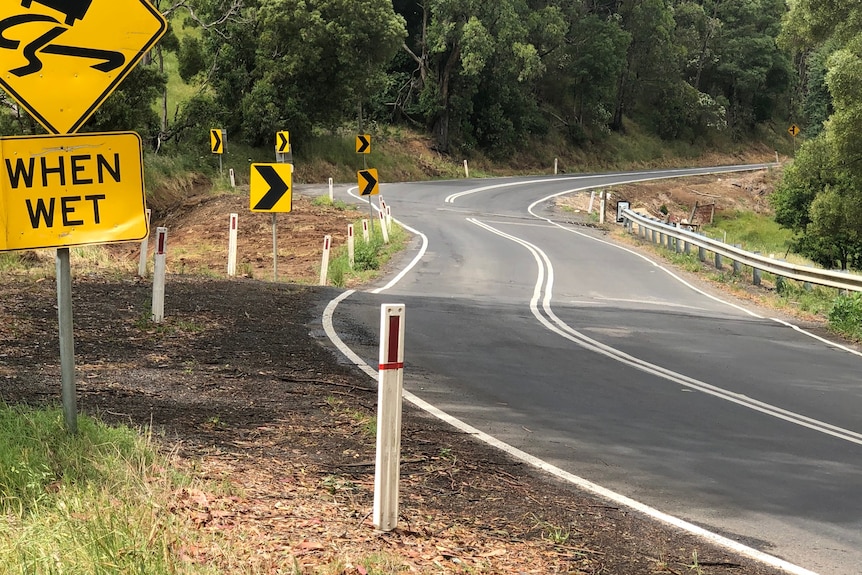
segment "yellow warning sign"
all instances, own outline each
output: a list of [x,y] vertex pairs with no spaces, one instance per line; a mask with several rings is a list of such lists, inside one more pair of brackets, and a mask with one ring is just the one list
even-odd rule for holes
[[23,0],[3,2],[0,6],[0,85],[50,132],[60,134],[76,132],[112,92],[164,33],[167,26],[165,19],[148,0]]
[[77,246],[81,245],[142,240],[148,233],[143,176],[142,145],[140,137],[133,132],[117,132],[58,136],[0,137],[0,251]]

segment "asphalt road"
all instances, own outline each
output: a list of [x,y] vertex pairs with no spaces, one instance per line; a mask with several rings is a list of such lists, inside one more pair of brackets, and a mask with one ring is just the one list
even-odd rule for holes
[[678,171],[385,185],[381,189],[397,220],[419,232],[410,257],[422,256],[392,285],[397,269],[374,290],[352,294],[333,307],[333,326],[346,345],[369,365],[376,365],[380,303],[406,303],[405,390],[469,425],[558,468],[746,546],[819,574],[862,574],[862,388],[859,384],[860,356],[811,337],[766,315],[721,301],[624,247],[609,243],[600,230],[569,224],[549,212],[547,197],[595,186],[688,173]]

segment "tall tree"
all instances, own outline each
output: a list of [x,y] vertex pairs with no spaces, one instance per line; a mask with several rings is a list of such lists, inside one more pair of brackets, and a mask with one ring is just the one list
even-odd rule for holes
[[[264,144],[271,140],[275,131],[288,129],[299,134],[308,134],[314,125],[339,125],[382,82],[385,69],[405,37],[405,21],[394,13],[391,0],[246,0],[241,9],[219,26],[205,29],[203,51],[213,61],[209,79],[214,89],[215,100],[227,126],[236,130],[251,144]],[[195,7],[200,20],[215,21],[225,12],[225,4],[219,0],[197,0]]]

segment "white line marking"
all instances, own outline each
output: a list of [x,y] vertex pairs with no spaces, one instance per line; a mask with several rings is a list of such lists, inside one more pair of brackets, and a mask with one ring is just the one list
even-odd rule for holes
[[689,309],[699,311],[707,311],[703,308],[661,300],[628,299],[620,298],[610,298],[602,296],[594,296],[594,299],[601,301],[608,302],[628,303],[633,304],[654,306]]
[[[592,338],[572,328],[558,317],[551,308],[554,273],[549,257],[538,247],[520,238],[506,233],[474,219],[466,220],[492,233],[521,245],[531,252],[538,265],[538,276],[530,306],[531,310],[538,321],[549,330],[587,349],[595,352],[639,370],[773,417],[862,446],[862,434],[783,409],[696,379],[635,357]],[[543,310],[548,319],[540,312],[538,303],[541,298]]]
[[[626,172],[614,174],[574,175],[563,177],[509,182],[484,186],[452,194],[445,198],[445,203],[454,203],[458,199],[465,196],[486,191],[508,187],[541,183],[592,179],[614,177],[622,177],[638,175],[657,174],[654,176],[650,176],[637,180],[625,181],[631,183],[661,179],[667,179],[740,171],[755,171],[775,164],[763,164],[754,166],[727,166],[717,171],[713,170],[707,171],[698,168],[689,169],[643,172]],[[560,195],[569,192],[562,192]]]

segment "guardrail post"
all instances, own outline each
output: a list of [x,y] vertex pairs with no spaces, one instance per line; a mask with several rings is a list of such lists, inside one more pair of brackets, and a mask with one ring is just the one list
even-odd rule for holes
[[[782,276],[776,274],[776,278],[775,287],[776,291],[780,293],[785,289],[786,279]],[[785,260],[777,260],[781,262],[785,262]]]
[[[733,260],[733,274],[738,276],[741,272],[741,267],[742,267],[740,262],[736,260]],[[739,244],[733,244],[735,248],[741,249],[743,245]]]
[[[754,286],[761,286],[761,271],[757,268],[753,266],[753,279],[752,281]],[[756,255],[760,255],[760,251],[755,251],[754,254]]]
[[702,263],[706,261],[706,249],[702,247],[698,246],[698,255],[699,259]]
[[721,254],[717,252],[715,252],[714,257],[715,264],[715,268],[718,270],[722,270],[723,268],[723,262]]

